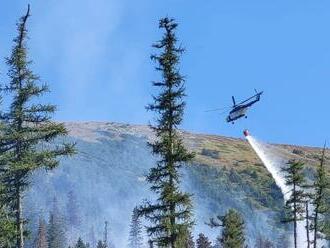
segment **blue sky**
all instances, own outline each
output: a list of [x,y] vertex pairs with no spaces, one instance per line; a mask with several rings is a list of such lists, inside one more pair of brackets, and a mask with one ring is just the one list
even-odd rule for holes
[[[329,137],[330,118],[329,114],[330,42],[330,2],[317,0],[312,1],[218,0],[199,1],[177,0],[158,1],[152,0],[48,0],[30,0],[32,16],[29,22],[30,38],[30,56],[34,61],[33,68],[51,88],[52,92],[45,99],[58,105],[56,119],[66,121],[81,120],[111,121],[144,124],[152,119],[152,114],[146,112],[144,106],[151,101],[150,95],[155,92],[150,82],[160,76],[155,72],[149,57],[153,50],[150,45],[162,36],[158,28],[158,19],[164,16],[174,17],[179,22],[178,37],[187,51],[182,58],[181,71],[187,78],[187,106],[183,128],[190,131],[238,137],[242,137],[242,130],[247,128],[261,140],[278,143],[290,143],[306,145],[319,146]],[[2,0],[0,4],[0,57],[8,56],[12,44],[11,40],[16,35],[15,22],[26,11],[27,1],[19,0]],[[224,123],[225,116],[214,113],[204,113],[208,109],[231,106],[231,96],[235,95],[238,100],[253,94],[254,88],[264,91],[263,100],[250,110],[248,119],[239,121],[235,125]],[[0,70],[5,75],[6,68],[2,59]]]

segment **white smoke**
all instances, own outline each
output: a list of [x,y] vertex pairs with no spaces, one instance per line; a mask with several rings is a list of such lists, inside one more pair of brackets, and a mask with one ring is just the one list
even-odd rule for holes
[[[285,177],[281,169],[286,166],[287,160],[280,155],[279,150],[280,148],[267,144],[260,142],[250,135],[246,136],[248,141],[266,168],[271,174],[274,179],[276,184],[281,190],[283,194],[285,201],[289,199],[291,194],[291,188],[285,184]],[[297,234],[298,238],[297,239],[298,247],[306,247],[307,245],[306,235],[305,222],[303,221],[299,221],[297,227]]]

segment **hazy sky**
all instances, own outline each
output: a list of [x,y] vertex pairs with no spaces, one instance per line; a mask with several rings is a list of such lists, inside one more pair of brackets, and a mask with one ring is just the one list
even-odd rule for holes
[[[30,56],[34,61],[33,68],[52,89],[52,93],[47,96],[48,100],[57,104],[59,110],[55,118],[59,120],[101,120],[145,124],[152,119],[152,115],[146,112],[144,106],[152,100],[150,96],[154,91],[150,82],[158,79],[159,75],[153,71],[153,64],[149,58],[152,51],[151,44],[160,38],[161,34],[158,28],[158,19],[165,16],[174,17],[179,23],[178,36],[186,50],[182,60],[181,72],[187,77],[187,107],[183,128],[195,132],[241,137],[243,128],[248,128],[261,140],[279,143],[292,143],[319,146],[330,136],[329,96],[330,84],[330,1],[314,1],[217,0],[198,1],[190,0],[169,0],[163,1],[143,0],[31,0],[32,16],[29,22],[29,37]],[[26,11],[27,1],[19,0],[0,0],[0,57],[8,56],[12,45],[11,40],[16,35],[15,22]],[[251,110],[247,120],[240,120],[235,125],[224,123],[225,115],[203,112],[208,109],[230,106],[232,94],[239,100],[253,94],[255,88],[265,91],[262,100]],[[7,71],[3,60],[0,66],[3,75]]]

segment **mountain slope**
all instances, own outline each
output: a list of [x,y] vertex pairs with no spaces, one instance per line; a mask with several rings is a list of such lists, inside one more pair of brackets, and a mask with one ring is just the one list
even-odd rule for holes
[[[97,238],[102,239],[104,220],[109,221],[111,241],[119,248],[126,247],[131,210],[144,199],[153,197],[149,190],[144,178],[150,167],[154,165],[155,159],[151,155],[147,143],[154,138],[150,129],[144,126],[97,122],[65,123],[70,132],[70,140],[77,143],[78,154],[71,158],[63,159],[60,167],[50,172],[40,171],[33,175],[33,184],[26,197],[26,205],[25,212],[31,219],[31,225],[35,224],[38,217],[42,214],[46,219],[55,196],[63,214],[67,215],[67,195],[71,190],[76,195],[81,224],[75,228],[70,227],[68,241],[74,240],[79,235],[92,242],[92,228]],[[183,188],[193,194],[196,224],[194,233],[203,232],[214,240],[220,231],[211,229],[205,224],[209,218],[223,213],[230,207],[236,208],[243,214],[247,224],[248,241],[251,245],[259,234],[282,244],[287,232],[283,225],[279,223],[282,204],[282,194],[271,177],[247,142],[243,140],[209,135],[195,134],[183,132],[184,139],[189,149],[196,153],[196,159],[192,165],[187,165],[182,172],[184,176],[182,182]],[[320,150],[316,148],[300,147],[285,145],[276,145],[279,156],[306,160],[311,168],[306,172],[313,172],[312,168],[316,163]]]

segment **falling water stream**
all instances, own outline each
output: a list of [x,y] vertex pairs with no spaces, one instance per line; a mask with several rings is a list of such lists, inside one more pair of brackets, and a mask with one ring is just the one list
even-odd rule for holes
[[[285,166],[287,161],[279,155],[277,148],[271,145],[260,142],[250,135],[247,135],[246,137],[248,141],[266,168],[271,174],[274,179],[276,184],[281,190],[283,194],[285,201],[289,199],[291,194],[291,188],[285,184],[285,178],[281,169]],[[307,242],[305,239],[306,234],[305,226],[305,222],[298,222],[297,230],[298,242],[298,247],[302,248],[307,246]]]

